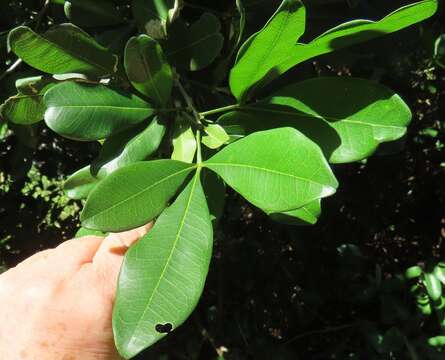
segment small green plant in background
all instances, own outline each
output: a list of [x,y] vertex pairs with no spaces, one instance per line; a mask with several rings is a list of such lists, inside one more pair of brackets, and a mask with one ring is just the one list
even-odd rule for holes
[[[16,80],[17,94],[2,104],[1,115],[10,125],[29,126],[44,119],[47,126],[61,136],[80,141],[100,141],[103,145],[99,154],[90,165],[77,171],[65,183],[66,194],[73,199],[87,199],[81,217],[83,235],[90,231],[113,232],[128,230],[155,220],[154,229],[127,252],[121,271],[113,316],[113,327],[117,349],[124,358],[131,358],[182,324],[194,309],[202,293],[212,254],[213,231],[224,204],[225,186],[229,186],[258,208],[280,221],[302,224],[315,224],[321,212],[321,200],[335,193],[338,185],[330,164],[355,162],[370,157],[381,143],[397,140],[404,136],[411,117],[410,109],[397,94],[383,85],[369,80],[347,77],[323,77],[310,79],[273,90],[273,81],[304,61],[400,30],[432,16],[437,10],[437,0],[425,0],[402,7],[378,21],[355,20],[336,26],[308,42],[299,41],[306,29],[306,9],[300,0],[284,0],[262,29],[245,40],[245,15],[242,1],[236,1],[237,15],[232,17],[230,36],[223,36],[220,18],[204,10],[193,22],[182,16],[185,4],[180,0],[132,1],[130,19],[138,25],[139,35],[132,30],[98,34],[95,38],[80,28],[114,25],[130,21],[124,9],[105,1],[64,1],[65,14],[71,22],[50,27],[45,33],[39,33],[27,26],[20,26],[9,32],[9,46],[19,59],[43,74]],[[215,80],[214,91],[198,96],[197,85],[190,77],[199,71],[208,71]],[[123,51],[112,41],[103,46],[95,39],[107,37],[126,44]],[[43,187],[38,196],[47,196]]]
[[432,316],[436,316],[441,333],[439,335],[428,338],[428,344],[433,347],[442,348],[445,346],[445,294],[444,290],[445,282],[445,262],[440,262],[434,265],[429,264],[427,267],[413,266],[406,270],[405,276],[411,283],[410,290],[411,294],[415,297],[417,306],[421,314],[427,317]]

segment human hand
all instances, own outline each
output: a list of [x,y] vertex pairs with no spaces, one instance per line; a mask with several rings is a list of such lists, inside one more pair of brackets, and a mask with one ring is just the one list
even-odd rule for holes
[[120,359],[114,346],[111,319],[118,275],[125,252],[130,245],[144,235],[151,228],[151,224],[141,228],[118,234],[111,234],[105,238],[92,236],[66,241],[56,248],[40,252],[27,259],[15,267],[0,275],[0,359],[19,360],[109,360]]

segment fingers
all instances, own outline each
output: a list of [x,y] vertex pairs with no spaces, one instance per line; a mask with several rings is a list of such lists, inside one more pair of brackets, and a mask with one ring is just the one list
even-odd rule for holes
[[125,253],[130,246],[146,234],[152,226],[152,222],[142,227],[121,233],[110,234],[104,239],[93,258],[92,262],[94,267],[102,278],[104,283],[104,289],[108,296],[114,297],[116,287],[117,279]]

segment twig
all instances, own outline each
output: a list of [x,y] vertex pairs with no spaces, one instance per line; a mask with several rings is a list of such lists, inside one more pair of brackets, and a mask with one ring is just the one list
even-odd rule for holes
[[36,32],[39,28],[43,19],[43,18],[47,11],[50,4],[50,0],[45,0],[45,1],[42,8],[39,13],[38,12],[36,23],[35,30]]
[[199,126],[202,126],[201,119],[201,117],[199,113],[195,107],[192,99],[187,92],[181,83],[178,76],[176,76],[175,81],[176,85],[181,93],[189,109],[192,113],[196,122]]
[[11,73],[17,68],[21,65],[22,61],[21,59],[17,59],[4,73],[0,75],[0,81],[2,80]]

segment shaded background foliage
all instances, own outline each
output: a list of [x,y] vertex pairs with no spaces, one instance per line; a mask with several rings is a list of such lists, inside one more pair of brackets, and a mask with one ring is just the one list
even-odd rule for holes
[[[381,147],[378,154],[363,162],[334,166],[341,186],[337,194],[324,202],[322,218],[314,227],[291,227],[275,223],[232,192],[228,194],[220,229],[216,234],[214,256],[204,295],[192,317],[170,336],[139,357],[145,359],[265,359],[442,359],[444,353],[427,346],[426,338],[440,333],[435,317],[421,317],[416,310],[415,303],[401,274],[409,267],[445,259],[443,244],[445,238],[444,113],[445,73],[433,60],[434,40],[445,31],[443,5],[438,14],[426,22],[386,37],[304,63],[270,86],[274,88],[315,75],[349,75],[377,80],[397,91],[411,107],[414,117],[407,136],[401,141]],[[90,162],[99,149],[96,143],[80,144],[57,136],[41,124],[26,129],[16,128],[0,141],[0,260],[6,269],[39,250],[53,246],[73,235],[77,228],[79,204],[64,197],[61,187],[63,178]],[[311,0],[304,2],[308,9],[308,39],[345,20],[363,17],[378,18],[408,1],[362,0]],[[0,5],[0,68],[2,72],[15,60],[7,53],[6,36],[9,29],[21,24],[33,24],[42,5],[39,0],[4,1]],[[183,15],[195,20],[203,7],[221,18],[227,32],[227,17],[236,11],[233,1],[188,1]],[[273,0],[245,0],[248,16],[248,32],[252,33],[265,22],[280,2]],[[193,74],[192,81],[197,82],[195,98],[207,108],[213,73],[208,69]],[[23,65],[0,82],[1,101],[14,93],[14,80],[29,74],[27,67]],[[66,21],[59,5],[52,5],[41,27]],[[93,35],[134,30],[131,25],[86,29]],[[126,0],[114,0],[119,5],[126,5]]]

